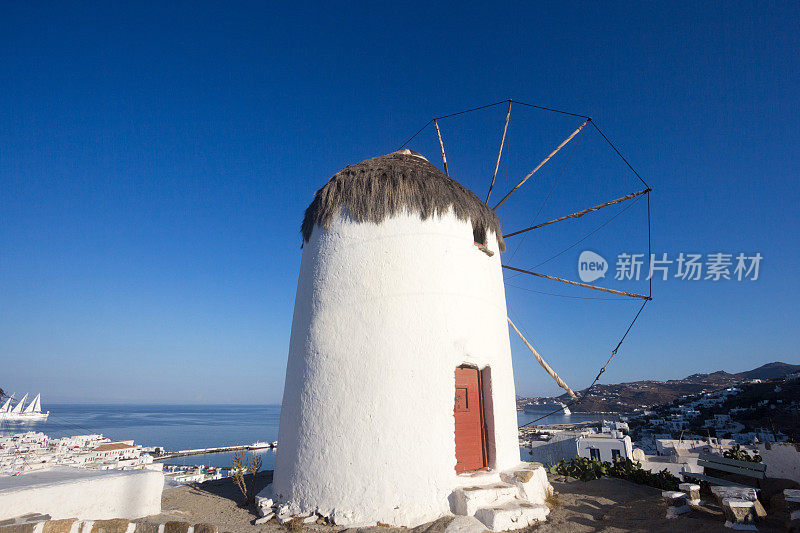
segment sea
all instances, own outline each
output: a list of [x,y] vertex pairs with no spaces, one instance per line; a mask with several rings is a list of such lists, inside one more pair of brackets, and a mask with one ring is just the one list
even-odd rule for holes
[[[52,437],[99,433],[114,440],[131,440],[144,446],[159,446],[169,451],[251,444],[260,441],[270,442],[277,440],[280,405],[160,405],[104,404],[63,404],[49,403],[43,407],[51,413],[45,422],[16,423],[7,421],[0,422],[0,435],[28,431],[40,431]],[[187,456],[165,460],[166,464],[202,465],[220,467],[231,467],[233,452]],[[262,450],[257,452],[262,459],[262,469],[273,469],[275,452],[271,450]]]
[[[52,437],[99,433],[114,440],[132,440],[144,446],[159,446],[169,451],[251,444],[258,441],[277,441],[280,405],[153,405],[109,404],[50,404],[44,407],[52,413],[46,421],[25,423],[0,421],[0,435],[29,431],[40,431]],[[165,464],[200,465],[222,467],[231,467],[233,453],[215,453],[168,459]],[[567,415],[560,413],[538,420],[535,424],[559,424],[608,419],[609,415],[578,413]],[[262,468],[268,470],[274,468],[275,450],[261,450],[256,452],[262,460]],[[521,426],[544,415],[518,412],[518,421]]]

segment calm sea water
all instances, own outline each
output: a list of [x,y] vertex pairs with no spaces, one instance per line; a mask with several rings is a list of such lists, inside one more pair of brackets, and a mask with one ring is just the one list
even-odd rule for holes
[[547,416],[543,419],[542,417],[549,414],[553,410],[546,410],[539,413],[530,413],[518,412],[517,417],[519,426],[525,424],[535,421],[533,425],[552,424],[566,424],[590,421],[613,420],[617,420],[617,415],[607,414],[581,413],[574,413],[570,415],[565,415],[561,413]]
[[[55,437],[92,433],[100,433],[114,440],[131,440],[146,446],[161,446],[170,451],[233,445],[246,445],[258,441],[277,441],[280,406],[276,405],[109,405],[87,404],[49,404],[44,407],[52,412],[46,422],[24,423],[0,422],[0,435],[26,431],[40,431]],[[220,453],[169,459],[168,464],[187,464],[225,467],[231,465],[233,453]],[[604,416],[578,413],[567,416],[561,414],[551,415],[536,424],[554,424],[601,420]],[[262,459],[263,469],[273,469],[275,452],[270,450],[256,452]],[[527,414],[519,411],[518,419],[520,426],[545,414]]]
[[[51,404],[43,406],[52,413],[46,422],[22,423],[0,422],[0,435],[25,431],[40,431],[54,437],[92,433],[100,433],[114,440],[133,440],[138,444],[149,446],[162,446],[169,451],[235,445],[246,445],[258,441],[270,442],[277,439],[280,405],[133,405]],[[190,456],[167,460],[168,464],[188,464],[214,466],[231,466],[232,453]],[[274,451],[260,451],[264,469],[272,469],[274,462]]]

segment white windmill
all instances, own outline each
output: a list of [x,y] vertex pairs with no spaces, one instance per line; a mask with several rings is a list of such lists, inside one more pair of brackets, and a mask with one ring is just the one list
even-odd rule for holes
[[[516,529],[545,518],[549,510],[543,502],[551,489],[541,465],[520,462],[513,374],[501,256],[506,247],[497,216],[485,201],[447,175],[447,164],[437,118],[433,120],[442,150],[444,173],[419,154],[405,149],[344,168],[318,190],[302,222],[303,249],[292,328],[273,483],[258,496],[262,512],[275,505],[287,514],[317,513],[341,524],[384,523],[412,527],[450,513],[473,515],[492,530]],[[498,203],[502,203],[588,124],[588,120]],[[575,399],[576,395],[526,341],[528,346],[548,373]],[[570,215],[574,217],[649,191],[649,189]],[[510,101],[497,166],[502,154],[510,112]]]

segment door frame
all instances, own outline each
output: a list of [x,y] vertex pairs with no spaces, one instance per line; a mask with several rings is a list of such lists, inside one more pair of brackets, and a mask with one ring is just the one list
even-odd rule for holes
[[[481,452],[483,466],[479,468],[458,472],[457,475],[466,475],[474,472],[485,471],[489,469],[488,431],[486,422],[484,392],[483,371],[477,365],[468,363],[463,363],[456,366],[455,370],[460,369],[468,369],[473,370],[477,373],[478,405],[480,418]],[[455,444],[455,434],[453,443]]]

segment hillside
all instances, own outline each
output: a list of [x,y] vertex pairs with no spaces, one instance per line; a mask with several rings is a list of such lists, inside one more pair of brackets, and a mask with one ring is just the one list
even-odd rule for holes
[[800,365],[794,365],[781,362],[772,362],[752,370],[735,374],[736,377],[742,380],[755,379],[772,379],[781,378],[787,375],[800,372]]
[[[800,372],[800,366],[779,362],[773,362],[749,371],[733,374],[723,371],[704,374],[694,374],[679,380],[658,381],[647,380],[615,384],[596,384],[580,403],[571,407],[572,412],[631,412],[670,402],[681,397],[725,388],[740,382],[755,379],[772,379],[781,378],[787,375]],[[570,399],[565,393],[557,399],[567,404]],[[520,408],[531,398],[520,398],[517,403]]]

